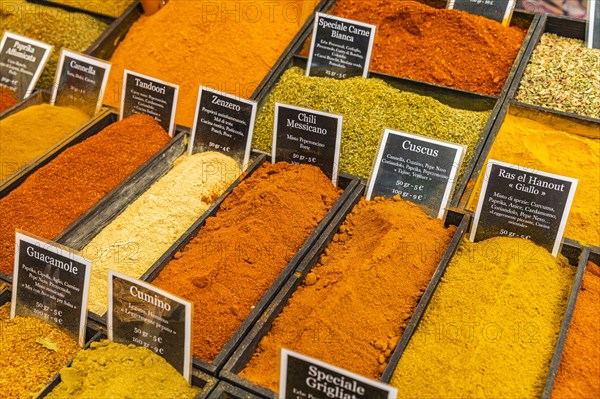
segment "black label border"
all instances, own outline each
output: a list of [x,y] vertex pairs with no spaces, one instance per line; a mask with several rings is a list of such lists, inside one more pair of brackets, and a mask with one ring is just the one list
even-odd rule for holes
[[[596,48],[600,50],[600,26],[596,26],[596,22],[600,23],[600,5],[598,4],[598,0],[588,0],[588,5],[587,38],[586,36],[587,48]],[[594,42],[598,43],[598,47],[594,47]]]
[[519,171],[560,180],[571,183],[571,186],[563,212],[556,237],[553,245],[552,254],[555,258],[559,254],[564,233],[578,183],[578,179],[568,177],[531,169],[516,165],[503,162],[496,160],[490,159],[486,166],[483,184],[480,193],[474,218],[472,223],[469,241],[474,242],[484,202],[487,197],[487,190],[489,179],[489,174],[493,166],[497,166],[515,169]]
[[66,58],[67,57],[77,60],[81,62],[88,63],[97,67],[105,70],[95,110],[96,114],[101,109],[102,105],[102,101],[105,93],[112,64],[108,62],[63,48],[60,55],[58,66],[56,74],[50,102],[51,105],[55,105],[56,100],[58,96],[58,91],[63,70]]
[[34,246],[41,247],[48,251],[56,254],[60,256],[68,256],[75,261],[86,266],[86,271],[84,279],[84,285],[82,294],[83,300],[81,309],[78,342],[79,346],[83,347],[85,343],[87,323],[87,309],[89,293],[90,281],[92,264],[91,260],[86,259],[79,255],[77,251],[61,245],[57,243],[34,236],[17,228],[16,235],[14,262],[10,318],[13,319],[16,315],[17,299],[17,295],[19,287],[18,281],[19,269],[19,249],[22,241]]
[[280,384],[279,389],[280,395],[284,395],[279,399],[287,399],[285,396],[287,385],[288,357],[293,357],[316,365],[322,368],[328,369],[334,372],[348,377],[361,382],[367,385],[375,387],[388,392],[388,399],[393,399],[397,397],[397,389],[391,386],[378,381],[371,380],[365,377],[326,363],[317,359],[295,352],[285,348],[281,348],[280,373]]
[[107,327],[107,333],[109,340],[114,342],[113,337],[113,278],[118,278],[132,284],[140,286],[150,291],[166,297],[180,304],[186,308],[185,339],[184,371],[183,376],[188,382],[191,382],[192,376],[192,356],[191,351],[192,317],[192,305],[191,303],[171,294],[143,281],[129,277],[125,275],[109,270],[108,299],[108,312],[106,317]]
[[172,138],[175,131],[176,121],[176,112],[178,103],[179,91],[179,85],[168,82],[133,71],[128,69],[124,69],[123,81],[121,97],[121,105],[119,113],[119,120],[123,120],[125,97],[127,89],[127,81],[128,77],[136,77],[142,79],[147,80],[166,86],[170,87],[174,89],[173,101],[169,127],[168,133]]
[[320,12],[316,12],[311,41],[311,45],[309,53],[305,75],[310,77],[310,74],[316,41],[317,31],[319,27],[318,23],[320,18],[330,19],[345,23],[361,26],[370,29],[372,33],[370,37],[369,45],[365,60],[362,77],[366,78],[369,72],[375,38],[378,26],[358,21],[348,19]]
[[258,104],[254,101],[209,88],[205,86],[199,85],[194,121],[190,135],[190,140],[188,146],[188,154],[192,156],[196,134],[202,99],[202,95],[204,92],[211,93],[244,103],[252,107],[251,117],[249,125],[248,135],[242,168],[242,172],[248,168],[252,149],[252,141],[256,120]]
[[[509,26],[511,21],[512,15],[515,9],[517,0],[509,0],[509,3],[507,4],[507,8],[501,22],[503,26]],[[446,9],[454,9],[455,4],[455,0],[448,0]],[[473,4],[476,5],[478,4]]]
[[0,51],[3,50],[7,39],[18,40],[41,48],[45,50],[45,52],[28,87],[24,98],[28,97],[33,91],[43,71],[51,53],[54,47],[47,43],[43,42],[24,36],[11,32],[7,31],[6,30],[0,43]]
[[335,186],[337,186],[339,168],[341,145],[343,118],[343,116],[306,108],[291,105],[277,102],[275,104],[273,134],[272,147],[271,162],[276,163],[277,138],[279,109],[283,107],[297,111],[315,114],[325,117],[334,118],[338,121],[338,127],[336,133],[336,142],[332,175],[332,181]]
[[450,200],[450,196],[457,183],[456,179],[459,169],[463,162],[467,147],[462,145],[445,141],[437,140],[424,136],[391,129],[385,128],[379,143],[379,148],[373,166],[372,171],[367,183],[367,188],[365,196],[366,200],[372,200],[372,194],[380,168],[382,159],[387,142],[390,135],[409,138],[428,142],[432,144],[449,148],[456,150],[456,153],[444,194],[438,214],[438,219],[442,219]]

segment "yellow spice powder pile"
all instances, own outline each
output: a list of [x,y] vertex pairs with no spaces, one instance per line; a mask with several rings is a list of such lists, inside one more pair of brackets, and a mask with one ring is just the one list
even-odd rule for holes
[[543,389],[561,326],[576,269],[562,256],[555,258],[544,249],[527,240],[503,237],[498,237],[476,243],[463,242],[448,267],[416,332],[402,356],[390,383],[398,389],[398,398],[540,398]]

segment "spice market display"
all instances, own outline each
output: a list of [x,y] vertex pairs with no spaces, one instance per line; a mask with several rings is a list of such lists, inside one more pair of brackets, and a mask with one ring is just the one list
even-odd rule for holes
[[0,10],[0,398],[400,399],[405,398],[594,399],[600,397],[600,52],[600,1],[572,0],[589,14],[584,18],[564,17],[513,8],[522,2],[459,0],[282,0],[278,1],[142,0],[2,0]]

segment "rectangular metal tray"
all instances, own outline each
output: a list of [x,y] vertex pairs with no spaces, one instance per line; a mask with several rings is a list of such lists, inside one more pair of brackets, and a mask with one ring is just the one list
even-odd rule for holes
[[[285,307],[289,299],[304,280],[304,278],[319,261],[321,256],[348,215],[363,196],[365,187],[361,185],[353,194],[329,225],[326,230],[301,263],[297,271],[282,289],[228,361],[219,375],[221,379],[264,398],[277,399],[278,397],[273,391],[253,383],[237,374],[248,364],[263,337],[270,331],[272,324]],[[414,332],[419,321],[449,262],[459,245],[469,225],[470,219],[469,215],[454,209],[449,209],[445,222],[445,226],[454,225],[459,227],[444,254],[426,289],[413,312],[410,320],[403,332],[399,343],[390,360],[390,365],[402,343],[408,341]],[[382,380],[393,372],[393,368],[388,364],[383,374]]]
[[261,399],[261,398],[251,393],[245,391],[222,380],[216,387],[207,399]]
[[[288,263],[271,286],[264,294],[244,321],[211,363],[194,357],[194,366],[210,374],[216,376],[235,349],[281,288],[295,271],[302,260],[327,227],[338,212],[352,196],[359,184],[359,180],[352,176],[341,173],[338,178],[338,186],[344,189],[343,193]],[[223,201],[218,201],[196,222],[192,225],[182,237],[176,242],[171,247],[142,277],[143,280],[152,282],[175,255],[187,245],[198,233],[204,225],[207,219],[217,214]],[[260,166],[258,162],[248,172],[248,177]],[[223,200],[234,190],[232,186],[223,196]]]
[[[73,135],[68,141],[64,141],[52,151],[39,158],[33,163],[1,184],[0,187],[0,199],[5,197],[36,171],[53,160],[65,150],[74,145],[81,143],[86,139],[96,134],[113,123],[117,122],[119,118],[117,114],[108,111],[104,111]],[[96,214],[113,202],[124,201],[128,200],[126,194],[129,187],[135,187],[134,183],[143,178],[145,174],[156,165],[159,164],[161,159],[168,156],[180,146],[184,143],[186,137],[185,133],[179,133],[166,145],[135,171],[125,179],[91,208],[83,214],[63,231],[68,232],[80,225],[80,220],[84,218],[88,218],[90,214]],[[12,274],[7,276],[0,272],[0,276],[12,282]],[[60,240],[63,234],[63,232],[53,239]]]
[[[548,15],[542,15],[532,36],[529,45],[515,74],[508,92],[507,99],[514,100],[519,88],[527,66],[531,60],[532,56],[544,33],[551,33],[559,36],[581,40],[585,42],[586,38],[586,20],[567,17]],[[550,111],[558,115],[575,118],[584,121],[600,123],[600,110],[597,118],[570,113],[518,102],[515,99],[514,104],[526,106],[545,111]]]
[[[571,320],[575,304],[581,283],[584,269],[587,259],[586,250],[581,246],[575,243],[574,244],[564,243],[561,253],[567,258],[573,267],[577,267],[577,271],[574,282],[570,292],[567,308],[561,324],[561,329],[559,337],[555,345],[555,349],[552,361],[548,370],[548,374],[542,398],[547,399],[552,388],[560,360],[569,325]],[[403,336],[396,349],[395,353],[393,354],[381,380],[386,383],[389,383],[395,369],[410,341],[411,336],[406,341]],[[414,325],[414,332],[418,327],[418,325],[426,311],[429,304],[429,300],[424,305],[420,316]],[[412,318],[410,323],[414,323]]]
[[[80,251],[90,242],[107,226],[129,206],[172,168],[175,161],[187,151],[188,132],[182,132],[177,140],[161,156],[153,159],[143,166],[138,178],[125,185],[118,190],[116,189],[95,206],[85,213],[64,230],[56,239],[56,241],[70,248]],[[266,158],[264,154],[254,152],[251,157],[252,163],[247,172],[234,181],[230,187],[220,196],[213,203],[198,220],[204,221],[212,212],[214,207],[219,207],[233,189],[245,178],[250,175],[263,164]],[[90,311],[87,315],[94,321],[104,325],[106,321],[106,314],[100,315]],[[146,281],[150,272],[155,266],[154,264],[148,271],[141,276],[142,280]],[[179,242],[185,234],[174,243]]]
[[[454,108],[475,111],[491,111],[491,114],[483,129],[475,146],[472,158],[465,161],[467,164],[462,178],[458,181],[451,198],[450,207],[458,207],[458,203],[467,185],[483,149],[485,145],[504,102],[502,98],[487,96],[456,89],[389,75],[374,72],[370,72],[369,77],[383,80],[388,84],[400,90],[414,93],[419,95],[433,98],[444,104]],[[261,92],[255,99],[258,103],[259,113],[265,102],[282,76],[290,68],[296,66],[306,69],[307,58],[295,55],[285,63],[281,63],[274,72],[273,78],[267,86],[263,87]]]
[[[3,179],[4,171],[0,169],[0,187],[10,180],[16,178],[21,174],[41,163],[48,157],[70,145],[70,142],[76,139],[80,133],[88,127],[92,125],[104,115],[107,111],[103,109],[96,115],[92,117],[80,127],[66,136],[43,154],[32,160],[15,172]],[[4,113],[0,114],[0,121],[23,110],[32,106],[47,103],[49,102],[49,93],[36,90],[33,94],[23,101],[8,109]],[[3,170],[4,165],[0,165]]]
[[[501,93],[496,97],[500,103],[503,101],[515,77],[517,71],[523,61],[524,56],[540,19],[539,14],[521,10],[515,10],[511,20],[510,26],[517,26],[528,31],[526,34],[511,68]],[[283,65],[287,64],[293,55],[299,56],[302,51],[305,44],[312,34],[312,30],[314,22],[314,14],[311,23],[306,30],[302,29],[303,35],[291,43],[289,50],[290,56],[280,60]],[[269,87],[273,85],[279,78],[276,70],[272,75],[273,80],[263,81],[257,90],[257,95],[255,99],[263,98],[265,90],[270,91]],[[483,96],[482,94],[470,92],[441,85],[394,76],[394,77],[431,86],[435,88],[445,88],[452,89],[458,92],[477,94],[479,96]],[[335,7],[337,0],[325,0],[321,5],[319,12],[328,13]],[[446,8],[447,0],[430,0],[425,3],[432,7],[442,9]],[[393,76],[371,71],[369,71],[368,77]]]
[[[508,113],[512,111],[527,115],[530,114],[533,120],[543,118],[547,124],[555,120],[570,121],[574,126],[578,125],[588,127],[592,131],[596,129],[598,133],[596,138],[600,139],[600,120],[596,121],[573,114],[568,114],[555,111],[528,104],[520,103],[507,99],[504,103],[494,124],[490,132],[488,139],[480,153],[477,161],[470,171],[471,175],[462,180],[467,181],[462,187],[462,191],[457,193],[458,197],[455,205],[472,213],[468,208],[470,205],[470,199],[476,187],[479,177],[486,165],[486,160],[494,144],[495,140]],[[569,238],[565,238],[565,241],[573,245],[575,242]],[[576,129],[571,129],[573,134],[577,134]]]
[[[192,385],[201,389],[195,399],[206,399],[210,393],[214,388],[218,381],[218,380],[198,370],[193,369],[192,372]],[[37,397],[37,399],[44,399],[61,381],[61,377],[58,373],[46,386],[42,392]],[[97,342],[107,338],[105,332],[99,332],[93,337],[91,341],[86,344],[84,350],[89,348],[92,342]],[[65,366],[70,367],[73,360],[72,360]],[[148,392],[149,398],[152,393]]]

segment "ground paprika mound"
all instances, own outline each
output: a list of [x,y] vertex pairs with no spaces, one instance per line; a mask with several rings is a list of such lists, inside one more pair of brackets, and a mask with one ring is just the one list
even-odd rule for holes
[[41,104],[28,107],[18,112],[0,120],[0,164],[2,168],[0,175],[0,182],[19,170],[39,156],[43,154],[84,124],[90,117],[76,108],[54,106],[47,104]]
[[416,331],[403,354],[390,383],[398,389],[398,398],[539,398],[544,387],[565,312],[576,269],[561,254],[557,259],[544,249],[525,239],[498,237],[476,243],[464,241],[452,259]]
[[[73,356],[80,349],[76,340],[61,330],[36,318],[19,316],[10,320],[10,302],[0,307],[0,391],[3,399],[14,399],[35,397],[51,379]],[[56,350],[51,349],[55,345]]]
[[[589,127],[558,118],[546,119],[543,113],[536,114],[521,112],[514,108],[507,114],[488,154],[488,159],[494,159],[532,169],[579,179],[564,236],[593,245],[600,245],[600,176],[600,133],[597,126]],[[481,173],[468,207],[474,211],[485,172],[485,166]]]
[[17,188],[0,200],[0,214],[2,218],[0,225],[0,271],[7,274],[12,272],[14,260],[15,230],[20,229],[47,239],[52,239],[109,192],[169,142],[170,137],[153,118],[145,115],[137,114],[115,123],[81,143],[68,148],[52,161],[32,174]]
[[[457,10],[438,9],[413,1],[365,0],[338,0],[330,14],[376,25],[377,29],[370,67],[371,70],[447,86],[488,95],[499,95],[508,76],[526,34],[525,30],[517,27],[506,27],[496,21]],[[309,54],[305,48],[304,54]]]
[[274,164],[267,163],[238,185],[223,203],[215,216],[207,219],[206,224],[189,244],[168,263],[153,284],[194,303],[192,351],[194,356],[206,361],[212,361],[227,342],[336,201],[341,194],[319,168],[307,165],[293,165],[282,162]]
[[453,236],[456,227],[445,228],[442,220],[430,218],[417,206],[398,197],[391,199],[377,198],[373,201],[362,201],[354,207],[316,265],[291,297],[269,332],[261,341],[252,359],[241,373],[243,377],[277,392],[279,387],[280,349],[285,347],[373,379],[379,379],[423,292],[428,284]]
[[572,319],[552,395],[552,399],[590,399],[600,397],[600,267],[592,262],[588,262]]
[[180,92],[177,111],[177,123],[192,127],[197,102],[198,84],[243,97],[249,98],[286,48],[317,4],[319,0],[246,1],[171,0],[157,13],[149,17],[143,16],[132,26],[123,42],[119,45],[111,59],[112,68],[104,100],[106,104],[118,107],[120,103],[123,70],[128,69],[180,85]]

